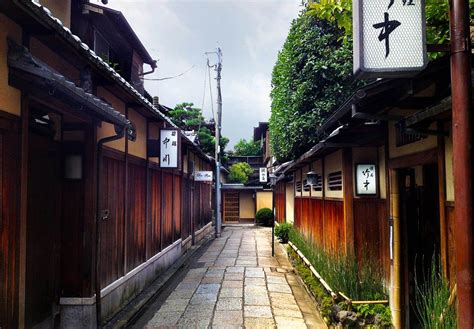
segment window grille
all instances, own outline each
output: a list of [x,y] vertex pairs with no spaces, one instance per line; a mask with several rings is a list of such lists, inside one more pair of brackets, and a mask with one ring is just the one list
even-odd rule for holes
[[312,186],[312,190],[317,192],[321,192],[323,188],[323,179],[322,175],[318,174],[316,174],[316,184]]
[[305,179],[303,182],[303,191],[308,192],[310,192],[311,188],[311,186],[307,184],[307,180]]
[[329,190],[334,191],[338,191],[342,190],[342,173],[341,171],[337,171],[329,174],[327,180]]
[[302,185],[301,181],[296,181],[295,185],[296,187],[296,192],[301,192],[302,190]]

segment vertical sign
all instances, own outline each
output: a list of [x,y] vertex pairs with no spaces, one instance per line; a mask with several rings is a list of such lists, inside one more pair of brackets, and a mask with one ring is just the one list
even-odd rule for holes
[[400,77],[412,75],[426,67],[427,63],[425,28],[424,0],[353,0],[354,69],[354,74],[360,78],[381,77]]
[[259,181],[262,183],[266,183],[268,179],[268,175],[267,168],[263,167],[264,168],[259,168]]
[[373,195],[371,196],[377,195],[377,173],[375,164],[356,164],[356,194],[359,195]]
[[174,128],[161,128],[160,131],[160,168],[179,168],[179,159],[180,147],[179,143],[180,141],[179,134],[179,130]]

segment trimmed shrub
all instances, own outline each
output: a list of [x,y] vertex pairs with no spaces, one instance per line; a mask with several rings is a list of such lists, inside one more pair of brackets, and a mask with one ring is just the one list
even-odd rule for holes
[[271,226],[272,225],[272,221],[274,217],[273,215],[273,211],[271,209],[267,208],[262,208],[258,210],[256,214],[256,222],[261,225],[267,226]]
[[284,222],[276,227],[275,230],[275,234],[279,239],[282,243],[288,243],[289,239],[290,230],[293,228],[292,224]]

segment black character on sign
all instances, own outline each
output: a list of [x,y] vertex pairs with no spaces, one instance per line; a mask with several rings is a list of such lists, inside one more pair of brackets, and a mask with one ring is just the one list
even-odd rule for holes
[[378,38],[380,42],[385,40],[385,47],[386,51],[385,54],[385,58],[389,57],[390,52],[390,48],[389,37],[392,32],[402,24],[399,21],[395,20],[389,20],[389,15],[386,11],[384,14],[384,22],[379,23],[372,25],[376,29],[381,29],[381,31]]
[[163,141],[163,146],[164,144],[166,149],[167,148],[168,144],[170,141],[170,140],[167,136]]
[[170,162],[170,156],[171,155],[167,154],[163,157],[163,163],[167,163],[169,166]]
[[370,183],[367,179],[363,184],[365,189],[368,190],[368,188],[370,184]]
[[172,141],[172,146],[177,146],[177,141]]
[[172,136],[176,136],[176,131],[172,131],[171,134]]
[[[414,0],[402,0],[403,6],[413,6],[415,5]],[[390,2],[388,8],[389,10],[392,7],[395,1],[396,0],[390,0]]]

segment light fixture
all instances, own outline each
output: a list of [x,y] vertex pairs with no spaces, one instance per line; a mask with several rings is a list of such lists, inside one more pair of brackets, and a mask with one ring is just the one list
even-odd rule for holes
[[306,174],[307,185],[312,185],[310,186],[317,185],[318,175],[316,172],[312,171],[311,171]]
[[270,174],[269,177],[270,184],[271,186],[275,186],[277,181],[277,176],[273,174]]
[[64,167],[64,178],[66,179],[79,180],[83,178],[83,162],[82,155],[78,154],[69,154],[65,156]]

